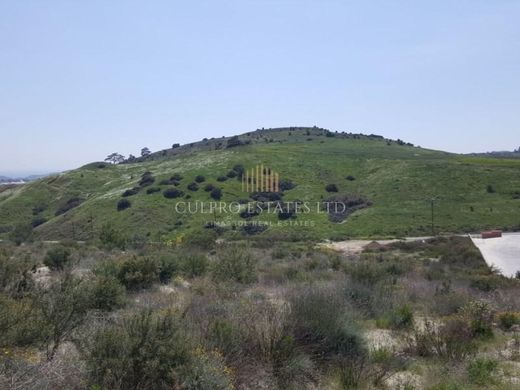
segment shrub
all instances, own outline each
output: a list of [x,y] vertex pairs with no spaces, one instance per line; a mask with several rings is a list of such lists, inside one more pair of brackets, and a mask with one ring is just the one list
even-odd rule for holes
[[159,279],[159,265],[157,261],[149,257],[138,257],[134,256],[126,259],[120,263],[117,276],[118,280],[129,290],[137,290],[147,288]]
[[497,317],[501,327],[506,330],[510,330],[514,325],[516,325],[520,324],[520,314],[515,312],[502,312],[497,315]]
[[228,178],[227,176],[219,176],[218,178],[217,176],[217,181],[222,182],[226,181]]
[[295,334],[298,340],[316,350],[321,354],[329,353],[336,354],[349,360],[354,360],[364,357],[367,352],[358,326],[348,314],[350,313],[339,295],[335,291],[321,288],[313,288],[304,290],[291,297],[292,317],[292,322],[295,329]]
[[285,191],[290,190],[296,187],[296,185],[290,180],[280,180],[279,186],[279,190],[281,191]]
[[229,178],[232,178],[237,177],[237,172],[233,170],[231,170],[225,175]]
[[181,267],[179,258],[175,255],[165,255],[159,258],[159,279],[161,283],[169,283],[172,277],[180,271]]
[[202,175],[197,175],[195,178],[195,182],[197,183],[201,183],[205,181],[206,180],[204,176]]
[[55,281],[47,288],[41,287],[34,291],[33,299],[35,300],[35,306],[39,308],[41,319],[41,337],[46,350],[47,359],[52,361],[60,345],[64,342],[73,340],[74,335],[74,331],[80,327],[84,322],[90,306],[90,301],[91,297],[89,285],[87,281],[74,276],[69,273],[65,273],[59,279]]
[[206,192],[210,192],[216,187],[212,184],[206,184],[204,187],[204,191]]
[[47,222],[47,219],[44,217],[38,216],[32,219],[31,226],[34,228],[43,224]]
[[486,188],[487,193],[495,193],[496,191],[493,185],[489,184],[488,184]]
[[208,260],[206,256],[201,254],[191,254],[183,257],[181,263],[182,270],[187,276],[192,277],[200,276],[204,275],[208,266]]
[[152,187],[147,189],[146,194],[151,194],[156,193],[161,191],[162,190],[158,187]]
[[163,191],[163,196],[168,199],[181,197],[184,195],[183,191],[180,190],[175,188],[168,188]]
[[82,202],[82,199],[81,199],[77,197],[73,197],[73,198],[68,199],[65,204],[62,204],[55,213],[55,217],[56,216],[63,214],[72,209],[79,206]]
[[468,367],[468,376],[471,382],[482,386],[494,383],[496,379],[498,365],[497,361],[492,359],[486,358],[478,358],[471,362]]
[[123,233],[118,230],[109,223],[102,225],[99,235],[99,238],[103,246],[110,248],[114,248],[125,249],[126,245],[127,239],[123,234]]
[[180,181],[184,178],[183,177],[180,173],[176,173],[172,175],[171,180],[174,181]]
[[187,189],[191,191],[197,191],[199,188],[197,183],[193,182],[189,184],[188,183]]
[[150,172],[145,172],[142,176],[141,180],[139,182],[139,186],[143,187],[146,186],[152,185],[155,181],[155,179]]
[[327,184],[325,188],[326,191],[329,192],[338,192],[338,188],[336,184]]
[[15,226],[9,233],[8,238],[17,245],[21,245],[23,242],[27,242],[32,240],[33,234],[33,227],[29,224],[20,223]]
[[257,279],[255,265],[256,262],[249,248],[242,245],[225,245],[218,249],[216,261],[213,265],[212,275],[214,279],[222,281],[227,281],[231,280],[245,284],[254,282]]
[[85,359],[90,379],[90,383],[94,388],[127,389],[158,389],[177,388],[179,384],[175,379],[180,377],[180,368],[184,369],[190,361],[188,344],[177,319],[170,312],[155,315],[151,311],[147,310],[138,313],[120,323],[101,328],[95,335],[85,351]]
[[131,207],[131,202],[127,199],[122,199],[118,201],[117,206],[117,211],[121,211],[127,209]]
[[111,311],[123,307],[125,303],[125,289],[115,277],[107,275],[99,275],[95,280],[92,289],[92,297],[91,304],[94,309],[105,311]]
[[351,181],[357,180],[356,179],[354,176],[350,175],[349,174],[346,178],[346,180]]
[[425,357],[436,356],[448,360],[452,360],[461,361],[475,353],[477,349],[472,330],[466,321],[459,317],[454,317],[447,320],[445,323],[438,326],[429,321],[425,321],[423,326],[415,326],[412,332],[412,335],[409,341],[409,346],[412,351],[419,356]]
[[212,189],[210,193],[211,198],[216,200],[220,200],[222,196],[222,190],[220,188],[216,187]]
[[463,307],[460,312],[460,316],[469,323],[471,331],[474,337],[488,338],[493,336],[493,331],[492,326],[494,315],[492,309],[486,302],[476,300],[470,302]]
[[243,143],[239,138],[238,136],[232,136],[234,137],[230,137],[227,141],[227,143],[226,147],[229,148],[239,146],[243,144]]
[[411,328],[413,324],[413,312],[410,307],[411,306],[406,305],[402,305],[393,310],[389,314],[386,319],[389,326],[394,329],[404,329]]
[[131,189],[126,190],[122,193],[122,197],[127,197],[135,195],[139,192],[140,189],[138,188],[133,188]]
[[49,249],[46,253],[44,260],[44,264],[51,269],[56,270],[62,270],[66,264],[70,261],[70,253],[69,249],[68,249],[63,246],[56,246],[56,247]]
[[193,356],[190,358],[190,365],[185,367],[182,371],[180,377],[182,377],[182,388],[188,390],[231,390],[235,388],[232,381],[231,370],[225,364],[223,356],[217,351],[207,351],[200,347],[195,349]]
[[486,292],[490,292],[496,290],[499,286],[499,277],[495,275],[478,275],[471,278],[470,286],[479,290]]

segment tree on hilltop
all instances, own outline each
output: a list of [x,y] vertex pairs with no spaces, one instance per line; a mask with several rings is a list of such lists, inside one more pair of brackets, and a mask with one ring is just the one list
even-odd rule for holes
[[107,161],[112,163],[113,164],[118,164],[124,161],[125,159],[126,158],[122,155],[116,152],[114,152],[106,157],[104,161]]

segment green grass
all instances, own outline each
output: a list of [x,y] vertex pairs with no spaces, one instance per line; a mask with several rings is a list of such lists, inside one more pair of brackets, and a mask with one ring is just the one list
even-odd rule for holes
[[[145,189],[130,198],[132,208],[118,212],[116,205],[123,191],[136,186],[143,172],[150,171],[156,178],[155,185],[177,172],[185,176],[179,188],[191,196],[190,201],[211,201],[208,193],[203,191],[204,184],[211,183],[223,188],[223,201],[229,202],[247,198],[238,180],[216,181],[217,176],[225,175],[236,163],[250,168],[262,162],[280,173],[280,179],[291,179],[298,187],[286,192],[284,201],[299,200],[316,203],[330,196],[324,189],[328,183],[336,183],[341,193],[359,193],[373,202],[372,207],[358,211],[341,224],[330,223],[325,214],[299,215],[295,221],[307,220],[313,227],[271,226],[270,231],[292,230],[316,238],[380,237],[431,234],[430,198],[435,196],[435,223],[437,232],[468,232],[486,228],[503,228],[514,229],[519,227],[520,200],[512,198],[513,193],[520,190],[520,160],[462,156],[404,145],[374,137],[341,135],[326,137],[320,129],[291,130],[261,131],[239,136],[243,140],[251,140],[249,145],[225,149],[221,140],[211,140],[183,148],[178,152],[155,153],[148,161],[111,166],[101,169],[92,164],[84,167],[18,187],[0,192],[0,232],[6,231],[19,222],[29,222],[33,219],[32,208],[38,205],[47,206],[41,215],[49,220],[35,230],[37,237],[43,239],[87,239],[96,234],[102,224],[110,222],[129,233],[157,240],[200,231],[205,221],[212,221],[215,217],[206,215],[182,215],[175,213],[175,203],[187,199],[165,199],[160,192],[148,195]],[[78,207],[56,217],[55,211],[71,197],[80,197],[85,201]],[[207,178],[196,193],[185,188],[199,173]],[[236,215],[216,215],[219,221],[243,221]],[[264,216],[254,218],[278,223],[276,216]],[[485,188],[490,184],[496,189],[496,193],[488,193]],[[350,174],[357,179],[351,182],[344,178]]]

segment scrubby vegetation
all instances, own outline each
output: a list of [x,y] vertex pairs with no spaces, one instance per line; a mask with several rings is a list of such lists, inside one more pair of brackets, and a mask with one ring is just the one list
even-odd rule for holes
[[[321,388],[426,389],[466,388],[471,389],[512,388],[520,376],[515,367],[520,355],[518,331],[520,281],[500,276],[489,269],[469,240],[462,237],[443,237],[424,241],[369,244],[359,253],[343,252],[310,241],[262,235],[222,243],[213,228],[174,243],[159,244],[127,238],[124,232],[108,225],[101,227],[97,239],[83,244],[32,243],[20,247],[4,241],[0,250],[0,388],[26,388],[142,389],[146,388],[213,389],[252,388],[279,389]],[[482,289],[472,281],[482,277],[493,278],[494,290]]]

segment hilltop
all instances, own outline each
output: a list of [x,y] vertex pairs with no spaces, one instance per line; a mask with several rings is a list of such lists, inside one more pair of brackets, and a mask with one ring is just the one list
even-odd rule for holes
[[[271,225],[263,234],[284,234],[291,237],[311,237],[321,239],[342,239],[350,237],[382,237],[412,235],[429,235],[431,231],[431,199],[435,198],[434,204],[435,232],[468,232],[486,228],[518,229],[520,222],[517,217],[520,210],[520,160],[514,159],[459,155],[421,148],[399,140],[390,140],[381,136],[333,132],[317,127],[293,127],[273,129],[261,129],[232,137],[216,138],[170,148],[114,165],[101,162],[95,162],[74,170],[44,178],[24,185],[0,189],[0,237],[7,234],[19,222],[32,223],[36,237],[42,239],[88,239],[96,237],[101,226],[108,223],[139,239],[154,240],[168,240],[198,234],[213,228],[215,222],[229,224],[220,234],[241,234],[243,228],[231,226],[237,221],[269,221]],[[214,201],[245,203],[254,199],[241,188],[240,174],[258,164],[268,166],[278,173],[286,185],[281,198],[284,202],[306,202],[319,203],[332,197],[354,200],[352,214],[337,220],[326,214],[277,215],[181,214],[174,210],[177,202]],[[129,200],[130,207],[121,206],[117,206],[122,199]],[[220,199],[210,191],[214,187],[220,188]],[[306,226],[294,226],[296,222],[308,221]],[[284,221],[285,226],[278,226],[278,221]]]

